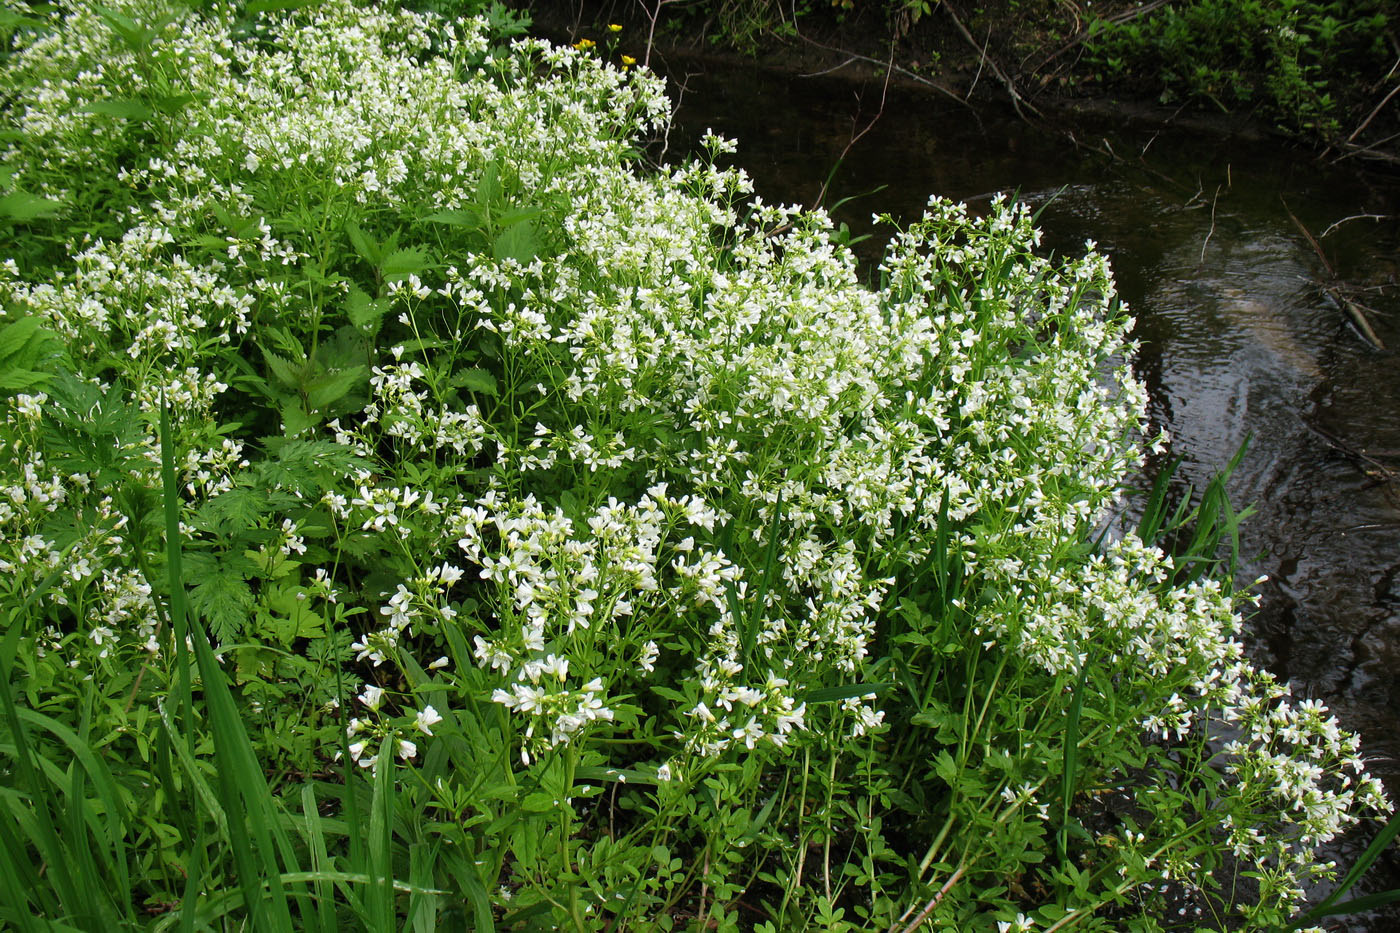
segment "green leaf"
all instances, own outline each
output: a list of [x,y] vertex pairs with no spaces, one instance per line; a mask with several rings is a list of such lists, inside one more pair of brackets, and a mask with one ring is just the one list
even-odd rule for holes
[[45,219],[54,217],[63,206],[62,202],[40,197],[24,191],[15,191],[0,198],[0,218],[7,219],[14,223],[26,223],[35,219]]
[[189,591],[191,606],[205,619],[215,640],[222,644],[227,644],[236,640],[244,630],[254,606],[254,599],[248,584],[238,575],[226,572],[217,572],[199,577]]
[[428,222],[454,226],[477,228],[483,224],[479,211],[469,208],[469,209],[440,211],[422,218],[424,222]]
[[525,219],[514,223],[504,229],[496,238],[493,245],[493,256],[499,260],[512,259],[524,265],[534,259],[538,253],[540,245],[531,220]]
[[297,363],[276,354],[264,347],[260,347],[265,361],[275,378],[285,386],[294,388],[300,386],[305,373],[305,362]]
[[245,9],[247,16],[254,16],[269,12],[297,10],[321,5],[325,0],[251,0],[246,5]]
[[464,388],[474,393],[495,397],[499,393],[496,379],[490,372],[476,368],[466,368],[453,375],[451,384],[458,387]]
[[344,305],[347,317],[352,325],[370,335],[377,333],[384,315],[388,308],[388,302],[381,299],[373,299],[365,292],[357,287],[352,286]]
[[113,117],[139,123],[149,120],[152,115],[151,109],[139,101],[128,99],[106,99],[93,102],[81,108],[79,112],[84,112]]
[[379,245],[352,220],[346,222],[345,230],[357,255],[368,264],[376,268],[380,265],[381,251]]
[[538,813],[549,812],[557,808],[557,800],[551,794],[536,792],[526,795],[521,804],[521,808],[527,812]]
[[349,369],[337,370],[320,375],[306,387],[306,400],[309,407],[314,410],[323,409],[342,399],[358,386],[367,381],[368,369],[364,367],[354,367]]
[[40,331],[42,321],[37,317],[30,316],[17,319],[0,329],[0,364],[9,362],[21,352]]
[[834,702],[855,697],[861,697],[871,694],[878,694],[897,685],[890,682],[869,682],[819,688],[808,691],[802,699],[808,703],[819,703]]
[[415,274],[427,268],[429,264],[428,256],[424,251],[417,249],[403,249],[394,252],[383,258],[379,266],[380,273],[387,280],[404,278],[411,274]]

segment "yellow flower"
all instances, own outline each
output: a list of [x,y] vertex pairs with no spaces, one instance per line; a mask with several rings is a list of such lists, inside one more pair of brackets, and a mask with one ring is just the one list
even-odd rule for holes
[[583,38],[573,44],[573,48],[580,50],[592,48],[596,45],[593,40],[587,38]]
[[636,60],[634,57],[627,55],[621,55],[620,58],[621,62],[624,67],[630,67],[636,64]]
[[611,23],[607,25],[607,29],[611,32],[616,33],[621,31],[623,27],[619,24]]

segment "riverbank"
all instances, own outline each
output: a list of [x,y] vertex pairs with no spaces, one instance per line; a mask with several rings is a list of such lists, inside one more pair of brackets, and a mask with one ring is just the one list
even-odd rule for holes
[[[1278,48],[1254,57],[1234,48],[1238,71],[1207,68],[1211,50],[1191,48],[1192,72],[1161,59],[1170,41],[1160,25],[1144,28],[1164,12],[1162,3],[1040,3],[1033,0],[990,0],[964,10],[961,3],[935,2],[925,15],[889,14],[889,6],[833,6],[775,18],[760,26],[753,18],[736,22],[738,4],[706,3],[698,6],[625,4],[612,0],[584,0],[576,3],[536,2],[527,4],[538,32],[560,41],[595,40],[664,72],[674,71],[671,62],[760,66],[793,75],[843,78],[857,85],[889,84],[979,108],[1007,108],[1032,125],[1053,128],[1107,120],[1155,129],[1174,129],[1214,138],[1268,139],[1297,149],[1304,158],[1356,162],[1384,172],[1400,172],[1400,74],[1385,65],[1400,56],[1392,22],[1375,34],[1376,49],[1333,51],[1327,82],[1300,57],[1280,63]],[[1176,15],[1176,34],[1205,28]],[[607,23],[623,27],[611,34]]]

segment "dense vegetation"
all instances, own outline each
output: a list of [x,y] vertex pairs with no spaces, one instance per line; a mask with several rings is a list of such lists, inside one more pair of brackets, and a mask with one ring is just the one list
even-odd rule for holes
[[[983,96],[1005,95],[1010,85],[1018,99],[1044,103],[1107,95],[1183,108],[1243,115],[1289,136],[1318,145],[1340,146],[1398,162],[1393,135],[1400,126],[1400,35],[1396,31],[1394,5],[1383,0],[1176,0],[1169,2],[1054,0],[844,0],[795,4],[773,0],[664,0],[640,5],[658,17],[659,28],[681,41],[703,40],[766,58],[785,51],[858,54],[867,65],[892,64],[906,80],[926,79],[960,94],[979,87]],[[616,16],[615,8],[601,3],[580,5],[598,16]],[[546,14],[559,6],[543,0],[520,4]]]
[[[0,922],[18,929],[396,929],[1127,930],[1271,927],[1297,912],[1307,883],[1334,872],[1317,847],[1389,805],[1348,736],[1318,703],[1301,702],[1243,658],[1237,602],[1209,560],[1234,518],[1214,487],[1190,522],[1156,495],[1134,531],[1115,518],[1151,433],[1106,258],[1045,259],[1026,210],[999,200],[985,217],[935,199],[920,223],[893,232],[875,284],[863,283],[825,215],[767,204],[720,161],[733,143],[710,137],[706,159],[651,167],[642,154],[669,108],[658,78],[589,49],[508,40],[515,16],[452,20],[337,1],[192,10],[165,0],[67,4],[47,15],[5,0],[0,216]],[[1174,558],[1158,540],[1194,526]]]

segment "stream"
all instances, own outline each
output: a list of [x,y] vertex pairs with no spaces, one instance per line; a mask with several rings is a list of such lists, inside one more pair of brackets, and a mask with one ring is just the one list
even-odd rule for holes
[[[854,135],[870,124],[835,171],[824,204],[855,197],[832,212],[856,233],[877,233],[856,249],[866,259],[877,258],[884,234],[871,228],[872,212],[916,220],[931,193],[983,206],[993,192],[1013,192],[1039,210],[1046,246],[1059,254],[1081,253],[1088,238],[1111,257],[1120,291],[1137,319],[1138,371],[1151,389],[1151,418],[1172,435],[1172,455],[1184,458],[1177,479],[1200,490],[1248,438],[1248,452],[1227,487],[1236,509],[1253,503],[1255,514],[1242,526],[1240,585],[1268,575],[1246,633],[1251,656],[1290,684],[1296,695],[1323,699],[1347,728],[1361,731],[1372,771],[1400,798],[1400,302],[1400,179],[1362,172],[1347,162],[1329,168],[1277,141],[1219,138],[1123,127],[1124,121],[1075,127],[1075,135],[1034,129],[1011,114],[977,112],[942,98],[891,88],[880,115],[881,85],[773,74],[754,66],[715,66],[672,58],[669,94],[681,101],[669,142],[671,160],[690,150],[707,127],[740,141],[735,163],[747,169],[765,200],[811,204]],[[1394,845],[1352,895],[1400,886],[1400,861]],[[1328,927],[1356,932],[1400,929],[1400,907],[1344,919]],[[1339,294],[1367,307],[1370,324],[1388,351],[1370,345],[1339,303]],[[1334,854],[1345,867],[1367,844],[1361,836],[1341,841]]]

